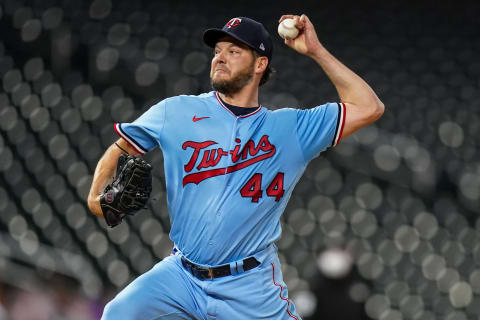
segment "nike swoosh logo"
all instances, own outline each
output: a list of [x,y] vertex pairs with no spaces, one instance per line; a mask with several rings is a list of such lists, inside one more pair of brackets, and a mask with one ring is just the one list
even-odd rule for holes
[[194,115],[192,119],[193,122],[198,122],[196,121],[202,120],[207,118],[211,118],[207,116],[205,117],[200,117],[198,118]]

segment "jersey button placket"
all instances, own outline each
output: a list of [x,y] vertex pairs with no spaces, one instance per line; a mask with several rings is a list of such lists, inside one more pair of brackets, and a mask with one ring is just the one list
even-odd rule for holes
[[[239,118],[236,118],[234,123],[232,139],[231,138],[230,143],[229,150],[233,150],[235,147],[237,139],[237,130]],[[231,175],[227,174],[226,175],[226,180],[225,189],[228,189],[232,184],[231,180]],[[228,160],[228,164],[227,166],[233,165],[233,160],[232,162],[231,154],[229,154]]]
[[[224,195],[230,185],[230,181],[228,173],[226,171],[228,167],[232,164],[231,159],[230,161],[231,157],[230,153],[229,153],[224,164],[225,164],[225,173],[223,176],[224,182],[224,186],[222,192]],[[229,146],[228,150],[232,150],[232,137],[234,142],[235,140],[237,124],[237,120],[236,118],[234,122],[230,140],[229,142]],[[215,244],[214,237],[215,239],[216,231],[216,223],[215,223],[210,227],[212,228],[211,233],[211,237],[207,244],[210,246],[214,246]],[[220,203],[216,210],[215,214],[215,218],[220,219],[220,218],[222,214],[222,210],[221,210],[223,202],[221,203]]]
[[[233,126],[232,133],[231,137],[228,150],[233,150],[233,148],[235,144],[237,125],[238,118],[236,118]],[[224,185],[223,192],[224,194],[231,185],[231,180],[229,175],[226,171],[224,177],[225,184],[224,182]],[[227,168],[231,165],[233,164],[231,160],[231,154],[229,153],[225,164],[225,168]],[[221,203],[217,209],[216,214],[217,217],[220,217],[222,213],[221,208],[222,204]],[[232,142],[233,140],[233,144],[232,146]]]

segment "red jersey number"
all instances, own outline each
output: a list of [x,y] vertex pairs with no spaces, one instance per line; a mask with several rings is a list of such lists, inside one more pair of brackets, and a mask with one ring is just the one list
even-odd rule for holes
[[283,197],[284,193],[283,185],[284,181],[284,174],[283,172],[279,172],[274,178],[268,187],[267,186],[266,192],[267,196],[274,197],[277,202]]
[[252,202],[258,202],[258,199],[262,197],[261,182],[262,175],[259,173],[255,173],[247,182],[242,188],[239,193],[244,197],[250,197],[252,198]]
[[[252,198],[251,202],[257,202],[262,197],[263,191],[261,188],[262,180],[262,174],[256,172],[245,184],[241,189],[240,193],[242,197],[248,197]],[[279,171],[267,188],[266,191],[267,196],[274,197],[277,202],[282,198],[284,194],[284,190],[283,186],[284,182],[284,173]]]

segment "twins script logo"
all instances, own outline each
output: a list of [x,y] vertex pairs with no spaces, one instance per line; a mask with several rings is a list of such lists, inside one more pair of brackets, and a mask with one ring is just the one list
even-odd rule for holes
[[[182,147],[183,151],[189,148],[193,149],[192,157],[184,167],[185,172],[190,174],[185,175],[183,179],[183,186],[192,183],[198,184],[202,181],[209,178],[234,172],[242,169],[271,157],[275,154],[276,149],[274,145],[270,143],[268,135],[263,135],[256,146],[254,140],[249,140],[240,151],[241,141],[238,137],[235,141],[237,144],[232,151],[226,151],[221,148],[206,149],[211,146],[218,143],[214,141],[207,141],[201,142],[187,141],[183,143]],[[214,168],[220,161],[224,157],[230,155],[233,164],[229,166],[221,168]],[[190,173],[195,166],[197,170],[206,169],[206,170]]]

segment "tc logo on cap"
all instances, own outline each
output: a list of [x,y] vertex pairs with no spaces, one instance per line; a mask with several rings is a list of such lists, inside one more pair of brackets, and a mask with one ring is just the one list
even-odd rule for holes
[[229,28],[235,27],[239,25],[240,24],[242,20],[239,18],[233,18],[228,22],[227,22],[226,26]]

